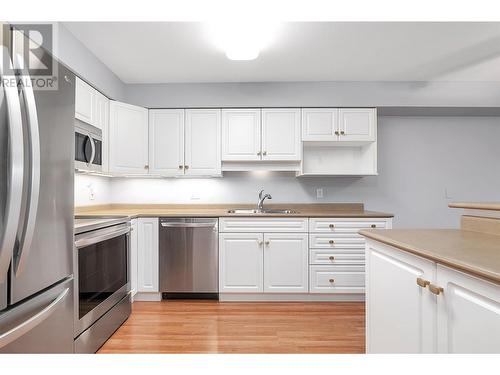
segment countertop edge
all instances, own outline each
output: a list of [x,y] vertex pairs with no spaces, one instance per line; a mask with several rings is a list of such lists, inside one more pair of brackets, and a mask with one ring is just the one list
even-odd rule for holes
[[432,255],[422,250],[407,244],[402,244],[398,241],[393,240],[375,232],[377,230],[369,230],[363,229],[358,232],[365,237],[396,248],[403,251],[410,253],[435,262],[454,269],[485,279],[496,284],[500,284],[500,278],[497,273],[493,273],[476,268],[462,262],[450,259],[446,257],[441,257]]

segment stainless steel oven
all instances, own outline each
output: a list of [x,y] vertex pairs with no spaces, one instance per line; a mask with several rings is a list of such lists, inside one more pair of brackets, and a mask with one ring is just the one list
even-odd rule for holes
[[94,126],[85,123],[75,119],[75,168],[84,171],[91,171],[102,172],[102,131]]
[[77,225],[75,231],[88,230],[75,235],[75,269],[76,273],[75,298],[75,352],[80,353],[95,352],[127,318],[130,313],[130,225],[128,218],[120,220],[107,218],[102,220],[94,219],[83,219],[90,221],[88,226]]

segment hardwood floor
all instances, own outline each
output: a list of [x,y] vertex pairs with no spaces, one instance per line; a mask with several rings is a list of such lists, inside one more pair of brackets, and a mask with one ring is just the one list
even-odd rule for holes
[[364,353],[365,337],[365,310],[364,303],[356,302],[254,302],[248,303],[204,301],[163,301],[161,302],[135,302],[130,317],[101,348],[99,353]]

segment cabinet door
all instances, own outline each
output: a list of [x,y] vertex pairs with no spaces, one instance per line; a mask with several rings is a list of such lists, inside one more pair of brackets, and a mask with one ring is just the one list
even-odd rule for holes
[[228,109],[222,111],[222,161],[240,161],[245,160],[250,161],[261,160],[261,109]]
[[366,336],[368,353],[433,353],[436,349],[436,315],[435,296],[426,289],[417,284],[417,277],[432,282],[435,278],[435,263],[409,254],[402,251],[367,239],[366,253]]
[[264,236],[264,292],[273,293],[308,293],[308,235],[304,233],[303,234],[281,233],[266,233]]
[[436,285],[445,290],[437,296],[438,320],[438,352],[443,353],[500,353],[500,285],[491,283],[451,269],[438,265]]
[[137,261],[138,269],[138,273],[137,292],[159,292],[159,243],[158,218],[138,218],[138,257]]
[[95,105],[95,113],[96,117],[95,126],[102,130],[102,171],[105,172],[109,171],[109,114],[110,100],[105,96],[98,92],[96,92]]
[[337,108],[302,108],[302,141],[338,141],[338,135],[336,135],[336,131],[338,131],[339,111]]
[[224,293],[232,292],[243,293],[257,293],[263,291],[263,235],[260,233],[221,233],[219,237],[219,292]]
[[129,273],[130,277],[131,291],[132,297],[137,293],[138,281],[138,263],[137,265],[138,259],[138,219],[132,219],[131,222],[130,245],[130,271]]
[[115,101],[111,101],[110,106],[109,158],[110,168],[110,172],[137,174],[148,174],[148,164],[148,110],[144,108]]
[[92,125],[94,125],[95,121],[95,97],[97,92],[95,89],[79,78],[77,76],[76,80],[75,95],[75,118]]
[[192,176],[213,176],[221,175],[221,113],[219,109],[187,109],[186,114],[185,149],[185,174]]
[[300,109],[262,109],[262,160],[271,160],[275,161],[286,160],[292,160],[301,161],[301,155],[300,115]]
[[340,132],[339,141],[376,141],[376,110],[372,108],[346,108],[344,109],[340,109],[340,116],[339,130]]
[[159,109],[157,110],[149,110],[149,173],[154,175],[171,176],[182,176],[184,173],[184,109]]

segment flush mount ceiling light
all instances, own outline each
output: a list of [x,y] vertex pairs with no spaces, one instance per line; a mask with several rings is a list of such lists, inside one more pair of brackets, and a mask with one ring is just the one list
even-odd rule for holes
[[278,27],[276,24],[268,23],[264,22],[260,23],[238,22],[214,22],[207,24],[208,34],[217,48],[225,52],[227,58],[231,60],[253,60],[257,58],[262,50],[270,45],[274,38]]

